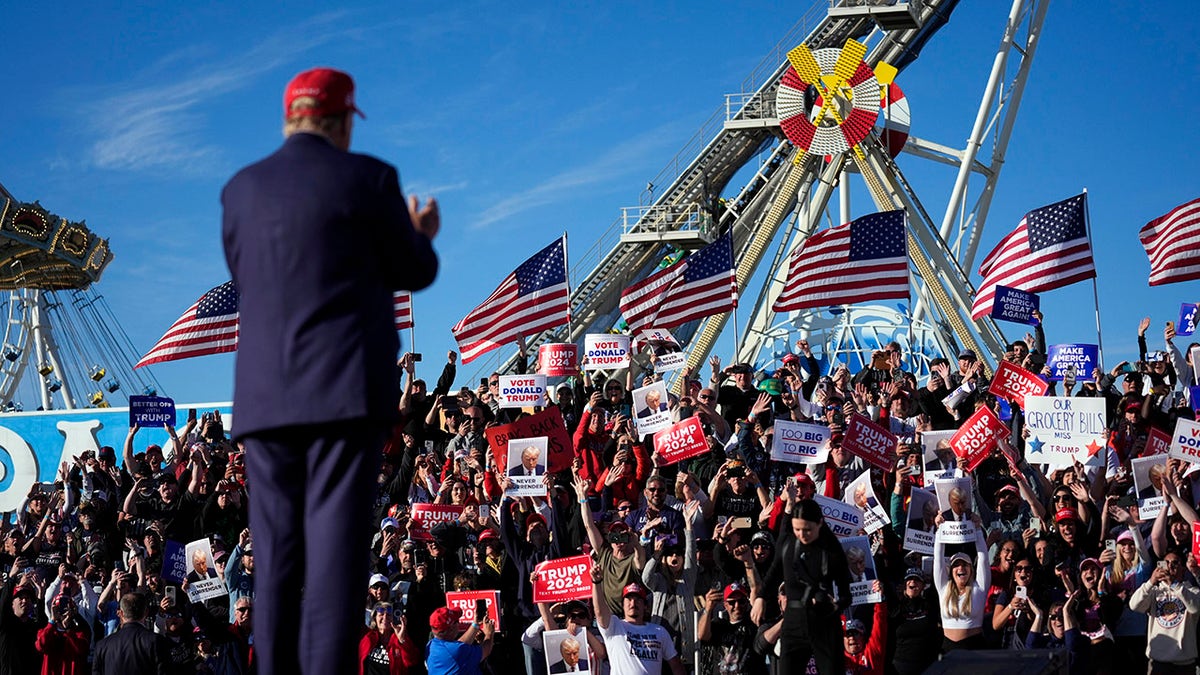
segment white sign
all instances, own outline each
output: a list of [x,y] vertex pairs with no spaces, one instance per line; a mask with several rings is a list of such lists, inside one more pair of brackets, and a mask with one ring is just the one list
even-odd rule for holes
[[508,449],[507,477],[513,484],[505,493],[510,496],[517,497],[531,496],[542,497],[546,495],[547,489],[543,481],[547,471],[548,443],[547,437],[535,437],[509,440]]
[[820,507],[826,523],[836,536],[840,538],[859,535],[863,530],[863,515],[861,510],[851,505],[824,496],[814,495],[814,499]]
[[936,460],[940,455],[938,451],[940,447],[943,453],[952,460],[956,457],[949,445],[949,441],[955,433],[955,429],[950,430],[928,431],[921,432],[921,442],[926,460]]
[[669,331],[661,329],[652,329],[641,332],[641,341],[649,345],[655,356],[654,370],[659,373],[682,369],[686,367],[686,355],[682,350],[679,344]]
[[935,528],[935,520],[938,514],[937,501],[936,495],[929,491],[918,489],[912,489],[911,493],[903,546],[907,550],[928,555],[933,553],[933,543]]
[[647,386],[633,390],[633,412],[639,436],[649,435],[670,427],[672,423],[670,412],[666,383],[662,381],[657,381]]
[[852,605],[879,603],[882,599],[882,593],[873,590],[877,577],[874,560],[871,554],[870,539],[865,536],[843,538],[840,543],[844,549],[851,575],[851,583]]
[[1166,505],[1168,500],[1163,491],[1163,481],[1167,479],[1166,464],[1167,458],[1160,454],[1133,459],[1131,463],[1133,472],[1135,488],[1138,501],[1138,517],[1142,520],[1150,520],[1156,518]]
[[969,512],[974,511],[973,483],[971,477],[960,477],[962,478],[944,479],[935,480],[934,484],[939,510],[944,511],[951,510],[951,492],[960,488],[965,495],[965,511]]
[[210,599],[228,595],[224,580],[219,574],[213,561],[213,556],[209,540],[205,538],[188,543],[185,550],[186,572],[184,584],[189,600],[193,603],[201,602]]
[[1047,464],[1053,467],[1070,467],[1077,461],[1085,463],[1096,454],[1101,454],[1106,445],[1105,433],[1106,425],[1106,400],[1101,397],[1064,397],[1026,396],[1025,423],[1029,433],[1026,443],[1026,459],[1031,464]]
[[581,629],[578,635],[572,635],[568,629],[560,630],[547,630],[543,632],[544,652],[546,659],[548,673],[571,673],[578,672],[583,673],[594,672],[599,669],[594,666],[589,666],[589,655],[586,629]]
[[518,408],[539,406],[546,405],[546,376],[542,374],[528,374],[524,375],[499,375],[499,408]]
[[871,471],[869,468],[848,484],[844,492],[844,501],[853,505],[863,511],[864,529],[867,534],[874,533],[891,522],[887,513],[876,497],[870,478]]
[[955,544],[972,543],[976,541],[977,531],[975,524],[971,521],[945,521],[939,527],[937,533],[937,537],[941,542]]
[[777,419],[774,423],[774,428],[771,452],[771,460],[804,464],[814,464],[826,462],[829,451],[830,432],[828,426],[788,421]]
[[630,338],[626,335],[602,334],[586,334],[584,342],[585,370],[604,370],[630,367]]
[[1200,423],[1182,418],[1178,418],[1172,437],[1168,453],[1170,457],[1194,463],[1200,463]]

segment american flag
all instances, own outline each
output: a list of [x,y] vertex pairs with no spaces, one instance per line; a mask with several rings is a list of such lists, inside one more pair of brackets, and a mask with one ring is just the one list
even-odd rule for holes
[[[198,301],[188,308],[166,333],[134,367],[198,356],[236,351],[239,325],[239,296],[233,282],[229,281],[208,291]],[[394,309],[396,330],[412,327],[411,292],[394,292]]]
[[1027,213],[1013,232],[1001,240],[981,264],[979,272],[983,279],[978,289],[971,316],[977,320],[991,314],[996,285],[1002,285],[1034,293],[1050,290],[1095,277],[1096,273],[1086,223],[1086,192]]
[[398,331],[414,327],[413,326],[411,291],[400,291],[393,294],[394,302],[395,327]]
[[738,293],[734,263],[731,232],[727,233],[689,257],[654,274],[624,290],[620,300],[620,308],[630,329],[636,333],[647,328],[667,328],[730,310],[737,306]]
[[566,276],[566,237],[564,236],[522,263],[514,272],[507,276],[487,299],[458,322],[452,329],[465,364],[505,343],[515,341],[521,335],[532,335],[567,323],[569,315],[569,289]]
[[907,299],[909,295],[907,243],[905,234],[906,218],[903,209],[865,215],[847,224],[825,230],[810,236],[792,256],[783,291],[773,305],[773,311],[778,312],[891,299]]
[[190,306],[165,334],[134,367],[136,368],[156,363],[212,354],[236,351],[237,346],[239,294],[232,281],[228,281],[206,292],[197,302]]
[[1196,199],[1173,209],[1166,214],[1146,224],[1141,230],[1139,236],[1149,258],[1151,266],[1149,285],[1158,285],[1186,281],[1200,278],[1200,199]]

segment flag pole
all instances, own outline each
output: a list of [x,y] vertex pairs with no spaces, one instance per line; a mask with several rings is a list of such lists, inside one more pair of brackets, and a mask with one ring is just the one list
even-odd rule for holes
[[[1094,302],[1097,336],[1098,356],[1098,363],[1096,367],[1102,370],[1104,362],[1103,355],[1103,346],[1101,328],[1100,310],[1098,296],[1097,274],[1092,277],[1092,281]],[[1090,223],[1090,212],[1087,201],[1087,188],[1083,188],[1084,202],[1084,219],[1089,245],[1089,252],[1092,256],[1094,266],[1094,251],[1092,251],[1092,243],[1090,235],[1091,230]],[[1092,374],[1086,374],[1090,377]]]
[[569,342],[575,342],[572,338],[572,324],[571,309],[569,299],[571,295],[570,288],[570,274],[569,261],[567,249],[567,232],[563,231],[564,278],[566,281],[568,302],[567,315],[567,320],[568,332],[567,337]]

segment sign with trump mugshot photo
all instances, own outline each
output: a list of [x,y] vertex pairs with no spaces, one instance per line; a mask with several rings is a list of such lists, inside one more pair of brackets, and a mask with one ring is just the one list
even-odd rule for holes
[[651,435],[671,426],[671,420],[666,383],[662,381],[657,381],[647,386],[635,389],[633,393],[633,410],[637,429],[640,436]]
[[224,581],[217,572],[209,540],[205,538],[188,543],[185,550],[186,572],[184,583],[189,600],[194,603],[224,596],[228,594]]
[[547,490],[544,480],[547,473],[546,461],[548,442],[546,437],[511,439],[508,446],[507,479],[513,484],[506,490],[505,494],[514,497],[535,496],[545,496]]

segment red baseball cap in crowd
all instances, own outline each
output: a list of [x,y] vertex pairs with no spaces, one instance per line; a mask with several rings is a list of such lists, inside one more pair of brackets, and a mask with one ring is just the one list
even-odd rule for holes
[[[284,96],[284,115],[323,117],[352,111],[365,119],[365,115],[356,106],[354,100],[354,81],[347,73],[329,68],[314,68],[296,75],[287,85]],[[315,100],[315,106],[290,112],[292,103],[299,97],[309,97]]]
[[815,483],[810,475],[804,472],[798,472],[793,477],[798,486],[805,486],[815,488]]
[[547,528],[547,521],[543,516],[537,513],[533,513],[526,518],[525,525],[525,529],[526,533],[536,525],[540,525]]
[[749,598],[746,587],[737,581],[726,586],[724,590],[723,597],[724,601],[728,601],[732,598]]
[[480,533],[478,537],[478,542],[482,543],[490,541],[499,541],[499,537],[495,531],[490,529],[487,529]]
[[435,633],[442,633],[458,627],[462,616],[462,611],[455,608],[441,607],[434,611],[430,618],[430,626]]
[[640,598],[644,600],[647,598],[647,592],[646,588],[637,582],[633,582],[624,587],[622,593],[622,598],[632,595]]
[[1062,522],[1065,520],[1077,520],[1078,515],[1075,509],[1067,507],[1057,510],[1055,517],[1055,522]]

